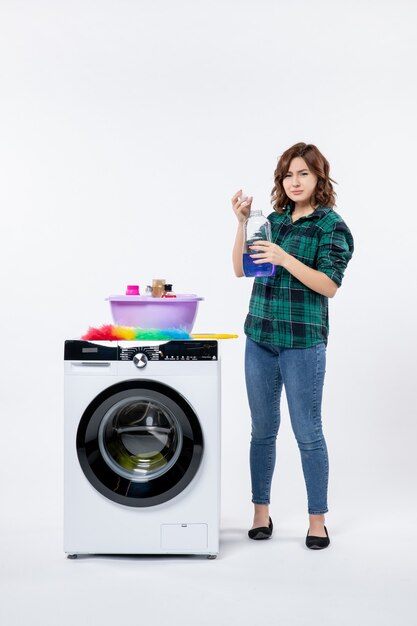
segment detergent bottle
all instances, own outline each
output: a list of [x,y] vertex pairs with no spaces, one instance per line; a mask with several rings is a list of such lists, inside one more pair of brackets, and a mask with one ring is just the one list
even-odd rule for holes
[[255,264],[250,255],[259,252],[252,250],[248,247],[260,240],[271,241],[271,225],[267,218],[262,214],[261,210],[257,210],[251,209],[250,215],[245,223],[244,230],[243,255],[243,272],[246,277],[274,276],[276,270],[276,266],[269,262]]
[[140,295],[139,286],[137,285],[127,285],[126,291],[126,295]]

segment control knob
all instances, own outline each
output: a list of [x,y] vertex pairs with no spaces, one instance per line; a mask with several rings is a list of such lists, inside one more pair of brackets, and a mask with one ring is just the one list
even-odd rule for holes
[[144,368],[147,364],[148,360],[147,355],[141,352],[138,352],[138,353],[134,355],[133,360],[134,365],[138,368],[140,369]]

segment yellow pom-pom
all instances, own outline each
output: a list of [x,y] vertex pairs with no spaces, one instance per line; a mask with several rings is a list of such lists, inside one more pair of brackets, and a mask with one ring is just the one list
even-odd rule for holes
[[130,341],[135,339],[135,333],[134,329],[130,327],[116,326],[114,329],[115,334],[117,334],[118,339],[123,340]]

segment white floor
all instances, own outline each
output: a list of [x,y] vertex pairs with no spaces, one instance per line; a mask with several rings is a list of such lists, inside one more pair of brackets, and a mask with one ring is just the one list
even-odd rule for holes
[[415,523],[404,514],[385,518],[384,524],[375,518],[351,523],[334,520],[329,528],[332,545],[325,551],[309,551],[304,544],[305,527],[296,519],[274,520],[275,530],[272,540],[260,542],[250,541],[241,521],[222,519],[221,552],[217,560],[194,557],[85,557],[74,560],[67,560],[62,551],[61,527],[37,527],[3,528],[1,539],[1,587],[0,620],[2,625],[60,626],[89,624],[146,626],[155,624],[190,625],[234,624],[253,625],[265,624],[339,626],[366,625],[413,626],[417,623]]

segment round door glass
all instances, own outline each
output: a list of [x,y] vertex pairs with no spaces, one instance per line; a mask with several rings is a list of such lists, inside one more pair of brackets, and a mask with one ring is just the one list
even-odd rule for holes
[[180,454],[183,442],[182,430],[177,419],[170,409],[159,401],[141,396],[131,397],[114,404],[104,415],[99,428],[98,437],[99,448],[104,460],[109,467],[119,475],[125,477],[130,481],[141,482],[152,480],[165,474],[176,462]]

